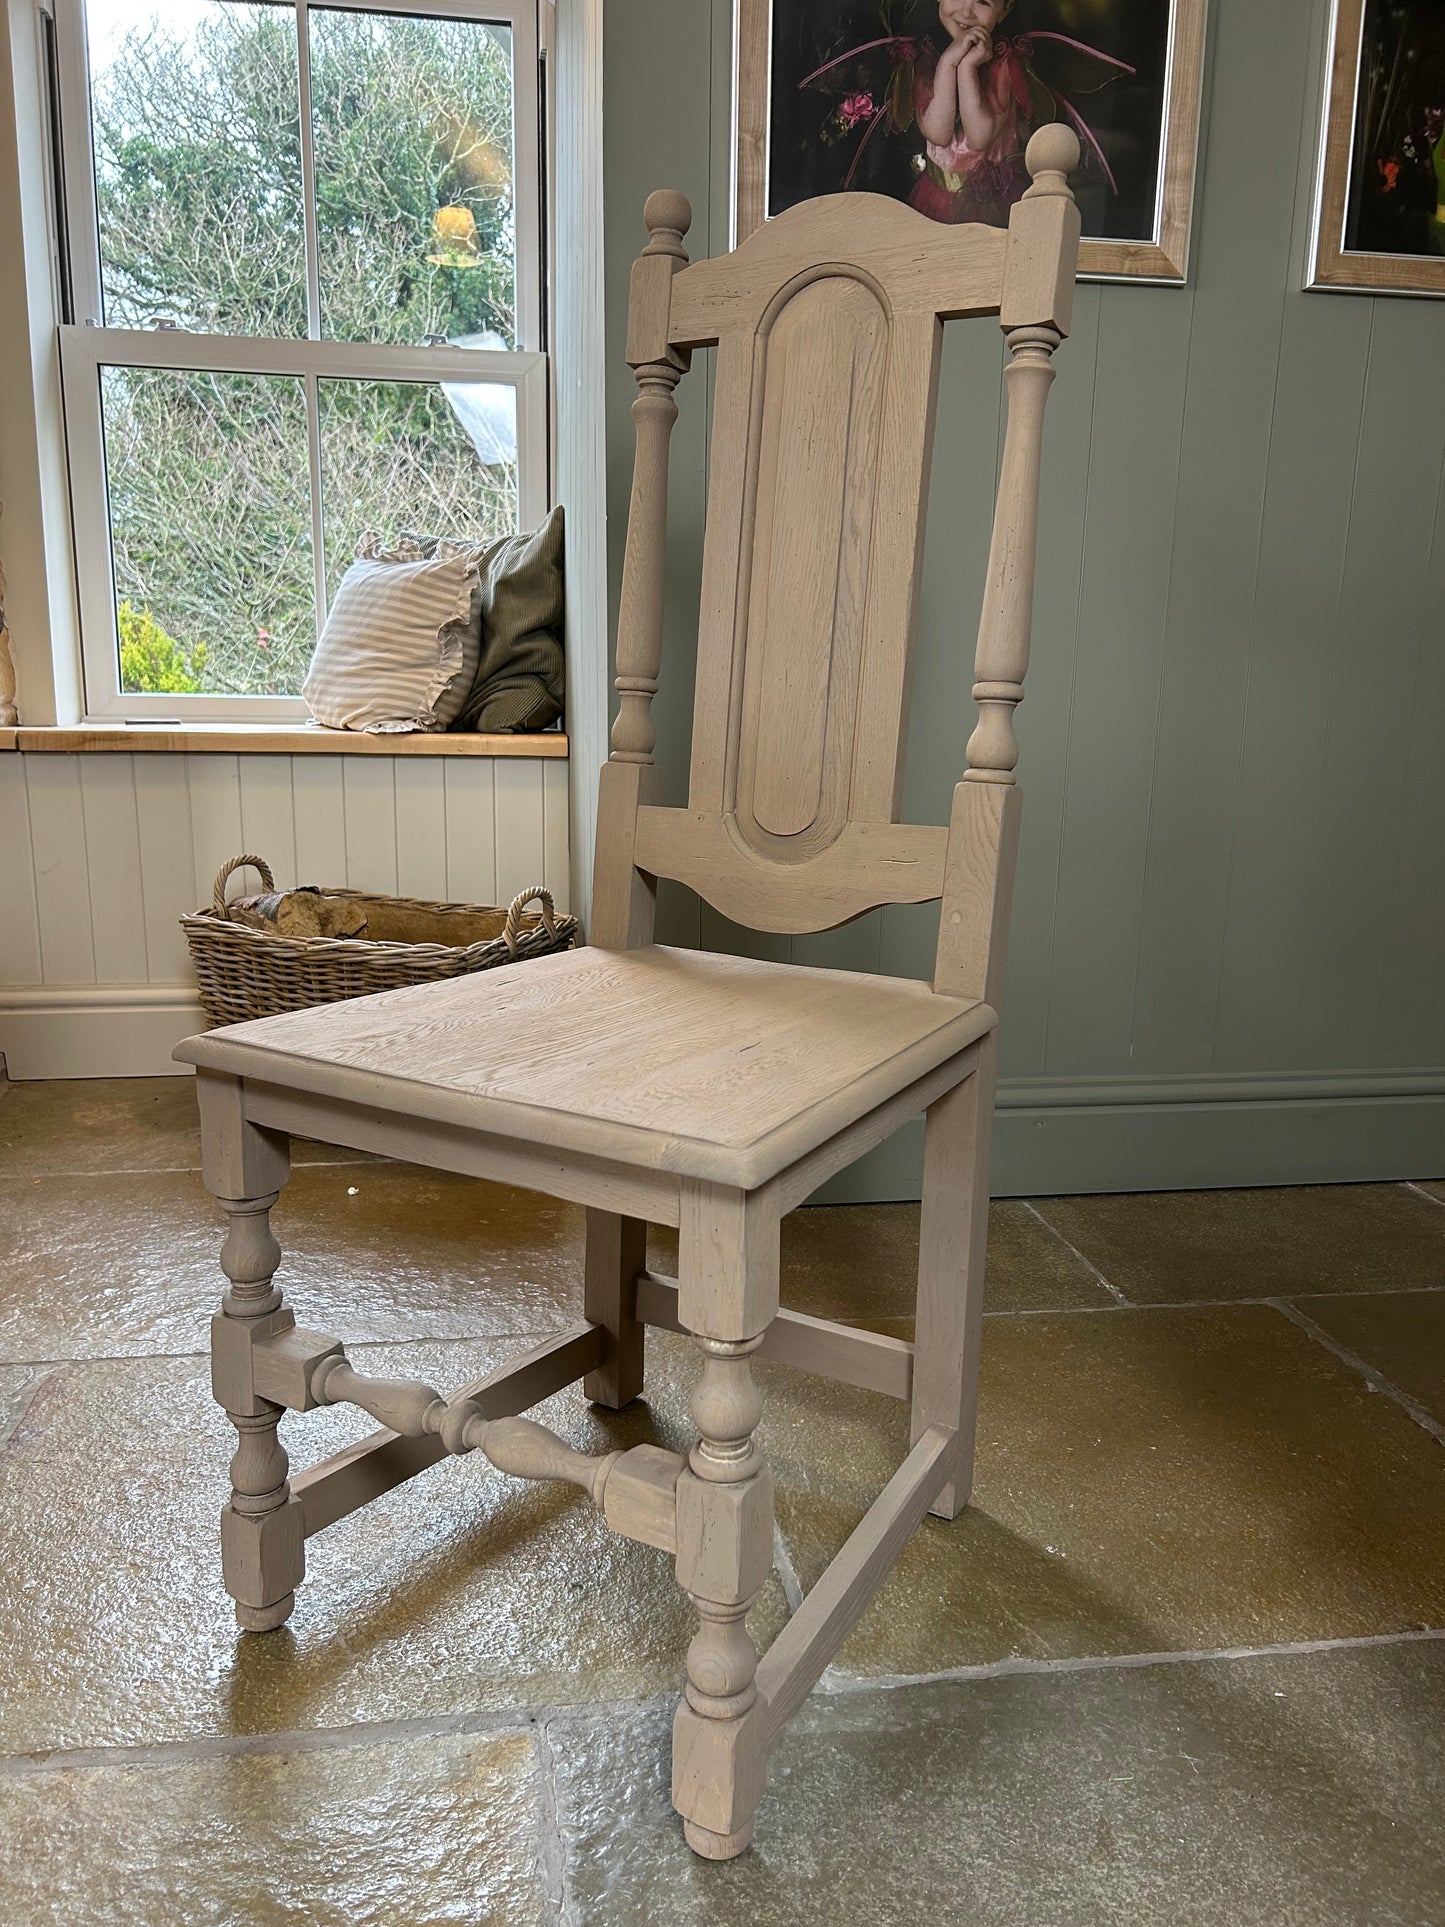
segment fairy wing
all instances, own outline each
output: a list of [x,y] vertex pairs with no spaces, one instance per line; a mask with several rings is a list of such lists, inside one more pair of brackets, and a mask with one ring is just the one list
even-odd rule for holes
[[871,167],[888,165],[882,156],[888,141],[874,138],[899,133],[912,126],[915,115],[915,64],[919,54],[916,43],[909,37],[890,34],[871,38],[833,55],[794,83],[798,92],[818,98],[826,115],[819,137],[825,143],[840,147],[849,157],[841,187],[886,184],[869,180],[859,169],[867,155]]
[[1061,98],[1068,99],[1076,95],[1096,92],[1111,81],[1136,72],[1133,66],[1069,36],[1039,29],[1021,37],[1015,44],[1042,83]]
[[1102,146],[1085,117],[1073,103],[1072,95],[1096,93],[1109,82],[1137,71],[1130,65],[1063,34],[1040,30],[1021,38],[1014,44],[1027,72],[1037,120],[1056,118],[1071,124],[1082,143],[1086,165],[1096,162],[1113,192],[1118,193],[1117,183]]
[[833,56],[797,81],[797,91],[809,90],[829,95],[850,94],[870,100],[874,108],[888,110],[895,126],[906,125],[912,114],[914,64],[917,56],[916,43],[910,38],[893,35],[871,38]]

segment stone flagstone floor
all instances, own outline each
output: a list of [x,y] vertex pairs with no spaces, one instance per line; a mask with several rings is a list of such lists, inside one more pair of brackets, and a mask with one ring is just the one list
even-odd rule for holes
[[[1439,1927],[1445,1920],[1445,1183],[1003,1202],[991,1216],[978,1485],[963,1519],[925,1525],[776,1756],[753,1852],[722,1868],[693,1861],[666,1801],[668,1724],[692,1621],[662,1555],[608,1535],[573,1489],[508,1482],[475,1460],[449,1462],[313,1540],[295,1618],[280,1633],[240,1637],[220,1588],[214,1532],[232,1433],[209,1401],[203,1346],[218,1285],[218,1220],[200,1185],[192,1091],[185,1080],[0,1086],[0,1627],[0,1923],[341,1927],[564,1923],[968,1923],[968,1927]],[[454,1385],[579,1314],[581,1213],[543,1198],[301,1145],[275,1220],[289,1295],[304,1324],[338,1331],[364,1366]],[[778,1476],[777,1568],[751,1619],[760,1644],[781,1625],[906,1450],[907,1413],[889,1401],[766,1367],[762,1441]],[[907,1335],[917,1209],[901,1205],[803,1210],[785,1226],[784,1299],[797,1308]],[[686,1347],[652,1336],[646,1401],[613,1416],[564,1393],[539,1414],[579,1444],[688,1443]],[[282,1428],[298,1468],[370,1426],[331,1410]]]

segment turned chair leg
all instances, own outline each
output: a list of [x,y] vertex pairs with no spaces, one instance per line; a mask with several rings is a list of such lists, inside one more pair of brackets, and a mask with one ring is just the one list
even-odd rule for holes
[[704,1369],[690,1406],[700,1436],[677,1487],[677,1580],[692,1598],[701,1622],[687,1653],[688,1684],[674,1721],[673,1804],[683,1816],[686,1841],[702,1857],[721,1860],[740,1855],[752,1840],[755,1809],[763,1789],[767,1761],[757,1721],[743,1720],[756,1703],[758,1652],[745,1626],[746,1614],[772,1567],[773,1481],[752,1436],[762,1410],[762,1397],[751,1376],[749,1356],[762,1342],[761,1335],[739,1343],[697,1338]]
[[232,1496],[220,1515],[223,1581],[243,1630],[262,1632],[279,1627],[290,1615],[305,1566],[301,1502],[289,1490],[288,1460],[276,1431],[284,1408],[254,1390],[253,1371],[258,1342],[290,1330],[295,1321],[274,1281],[281,1253],[269,1223],[269,1212],[289,1174],[289,1141],[283,1134],[262,1130],[245,1120],[240,1081],[203,1070],[197,1076],[205,1181],[229,1221],[219,1261],[229,1283],[211,1331],[212,1391],[238,1431],[238,1447],[230,1465]]
[[691,1849],[707,1859],[729,1859],[743,1852],[752,1839],[755,1809],[763,1791],[768,1752],[755,1680],[759,1657],[744,1621],[771,1568],[773,1555],[773,1482],[753,1436],[763,1405],[749,1364],[778,1308],[779,1221],[776,1213],[740,1192],[702,1183],[684,1185],[679,1233],[679,1314],[703,1357],[690,1408],[699,1435],[676,1489],[676,1578],[698,1610],[699,1627],[687,1654],[688,1683],[674,1722],[672,1797]]
[[588,1207],[586,1214],[584,1316],[607,1333],[607,1344],[602,1363],[583,1378],[583,1394],[594,1403],[619,1410],[642,1392],[644,1371],[644,1325],[636,1317],[636,1279],[646,1264],[647,1222]]
[[953,1470],[929,1509],[940,1518],[953,1519],[968,1502],[972,1485],[989,1193],[991,1134],[997,1045],[992,1034],[981,1044],[975,1072],[931,1105],[926,1117],[911,1434],[915,1444],[931,1426],[940,1425],[955,1431]]
[[281,1252],[268,1221],[277,1192],[257,1198],[217,1200],[230,1219],[220,1261],[230,1283],[212,1329],[212,1391],[238,1431],[238,1446],[230,1467],[232,1494],[220,1517],[223,1584],[235,1602],[237,1623],[245,1630],[261,1632],[279,1627],[293,1611],[295,1588],[304,1576],[304,1543],[301,1504],[289,1491],[287,1455],[278,1438],[278,1422],[285,1408],[253,1392],[250,1370],[255,1340],[288,1328],[293,1321],[273,1280]]

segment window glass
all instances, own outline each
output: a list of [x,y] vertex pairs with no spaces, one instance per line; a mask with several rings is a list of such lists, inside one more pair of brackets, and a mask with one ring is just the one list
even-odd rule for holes
[[[60,129],[68,181],[95,179],[95,196],[64,201],[77,313],[60,331],[87,702],[93,714],[214,715],[296,715],[308,662],[337,585],[367,530],[487,542],[517,529],[521,507],[542,500],[547,466],[542,363],[532,347],[540,310],[535,16],[515,0],[421,0],[412,8],[376,0],[67,0],[66,20],[85,23],[83,41],[56,31],[60,100],[90,106],[90,127],[65,116]],[[518,285],[518,195],[524,284]]]
[[315,642],[314,579],[305,397],[299,378],[107,366],[101,370],[102,413],[122,691],[172,694],[297,695]]
[[514,531],[517,524],[517,431],[515,390],[500,384],[357,381],[323,378],[318,382],[324,539],[328,596],[333,593],[364,532],[378,529],[389,543],[402,533],[484,542]]
[[87,8],[102,289],[106,325],[140,327],[162,316],[189,330],[265,336],[306,336],[307,312],[295,13],[287,7],[216,0],[91,0]]
[[509,29],[493,24],[315,8],[309,13],[311,84],[320,280],[321,334],[331,339],[418,344],[431,336],[466,345],[512,348],[516,342],[512,41]]

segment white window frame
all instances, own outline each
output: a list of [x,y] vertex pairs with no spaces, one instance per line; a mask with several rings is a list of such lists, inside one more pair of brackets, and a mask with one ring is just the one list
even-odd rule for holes
[[104,326],[84,0],[56,0],[62,155],[74,320],[58,327],[87,720],[297,721],[309,714],[300,696],[122,693],[104,453],[100,370],[110,366],[299,377],[303,385],[312,450],[311,508],[318,611],[326,608],[321,488],[316,461],[319,380],[331,377],[398,382],[474,381],[510,386],[516,394],[519,526],[536,526],[550,503],[548,356],[544,351],[538,29],[535,0],[328,0],[314,9],[470,20],[509,28],[512,36],[517,348],[509,351],[334,341],[321,336],[307,26],[311,0],[297,0],[308,321],[307,338],[218,335],[185,330],[116,328]]

